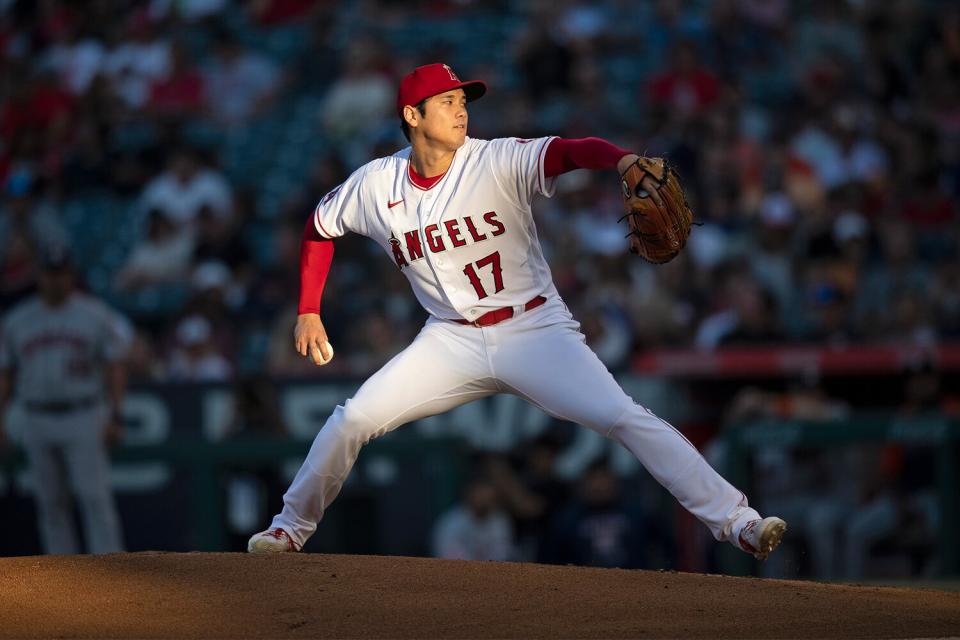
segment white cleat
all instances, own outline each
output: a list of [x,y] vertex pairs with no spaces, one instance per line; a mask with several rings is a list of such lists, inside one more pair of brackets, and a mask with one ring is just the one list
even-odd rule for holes
[[753,520],[744,525],[739,534],[739,547],[744,551],[753,555],[756,559],[763,560],[779,545],[787,528],[786,522],[779,517],[768,517],[761,520]]
[[251,537],[248,543],[248,553],[272,553],[299,552],[301,549],[300,545],[293,541],[287,532],[281,528],[274,528],[258,533]]

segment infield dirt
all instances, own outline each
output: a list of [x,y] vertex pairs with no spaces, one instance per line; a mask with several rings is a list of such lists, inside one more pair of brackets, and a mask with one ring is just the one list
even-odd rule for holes
[[415,558],[301,554],[261,555],[147,552],[116,555],[0,558],[0,638],[539,638],[926,638],[960,636],[960,593],[915,589],[852,586],[690,574],[580,568],[513,563],[465,562]]

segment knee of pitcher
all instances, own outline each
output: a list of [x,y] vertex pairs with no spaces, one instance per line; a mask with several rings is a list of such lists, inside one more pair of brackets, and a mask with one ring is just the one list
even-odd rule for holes
[[335,426],[338,437],[346,438],[357,441],[362,445],[381,434],[380,425],[375,422],[352,400],[348,400],[343,406],[337,406]]
[[601,415],[597,416],[593,423],[585,425],[612,440],[623,444],[623,436],[633,432],[648,427],[648,422],[650,415],[642,406],[631,402],[609,407],[604,410]]

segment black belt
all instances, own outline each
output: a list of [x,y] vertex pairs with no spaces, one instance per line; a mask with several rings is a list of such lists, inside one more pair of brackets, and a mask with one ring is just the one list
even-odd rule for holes
[[26,401],[25,405],[28,410],[41,413],[67,413],[82,410],[95,405],[100,401],[95,397],[86,398],[71,400],[36,402]]

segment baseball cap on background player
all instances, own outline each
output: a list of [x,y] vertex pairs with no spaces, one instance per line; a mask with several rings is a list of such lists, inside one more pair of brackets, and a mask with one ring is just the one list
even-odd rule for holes
[[440,63],[434,63],[418,67],[402,79],[398,91],[396,108],[398,116],[403,120],[403,110],[405,106],[415,106],[425,99],[451,90],[463,88],[467,101],[473,101],[483,96],[486,91],[486,84],[480,80],[461,81],[448,65]]

